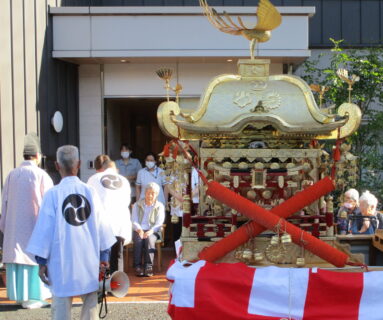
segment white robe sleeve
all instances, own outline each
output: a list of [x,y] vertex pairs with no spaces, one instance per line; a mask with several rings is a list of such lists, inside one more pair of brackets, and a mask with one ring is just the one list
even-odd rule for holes
[[55,227],[56,204],[52,192],[49,192],[45,194],[42,202],[37,221],[27,247],[27,251],[34,255],[47,259],[49,258],[52,245]]
[[98,226],[99,230],[100,244],[100,252],[110,248],[116,241],[116,237],[114,236],[110,221],[105,212],[104,206],[103,206],[97,193],[94,188],[90,188],[92,189],[92,195],[94,207],[94,210],[98,217],[99,222]]
[[121,207],[122,208],[121,215],[121,235],[124,239],[126,244],[127,243],[131,242],[132,238],[132,226],[130,210],[131,195],[131,191],[130,184],[128,180],[122,177],[124,179],[124,185],[122,193],[124,195],[122,200]]
[[40,184],[41,188],[41,196],[42,196],[50,189],[54,186],[53,181],[49,175],[45,172],[44,173],[42,176],[42,183]]
[[6,218],[7,212],[8,192],[9,186],[9,179],[10,175],[7,176],[3,189],[2,198],[1,212],[0,223],[0,231],[4,233],[5,227]]

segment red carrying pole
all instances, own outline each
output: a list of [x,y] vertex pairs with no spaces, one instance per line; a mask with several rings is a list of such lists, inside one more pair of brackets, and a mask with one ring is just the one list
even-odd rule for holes
[[267,228],[272,230],[279,226],[280,230],[285,231],[290,234],[294,243],[301,246],[304,244],[305,249],[325,260],[338,267],[344,267],[348,260],[348,256],[344,253],[332,247],[326,243],[316,238],[299,228],[293,225],[271,211],[268,211],[236,193],[217,182],[213,181],[208,183],[208,188],[206,194],[247,216],[259,224]]
[[[253,220],[249,223],[241,227],[226,237],[216,242],[211,246],[204,248],[198,255],[200,259],[212,262],[216,261],[245,243],[252,237],[256,236],[267,229]],[[286,218],[294,213],[299,211],[316,200],[335,189],[334,182],[329,177],[325,177],[311,186],[296,194],[292,197],[272,209],[270,211],[281,217]]]

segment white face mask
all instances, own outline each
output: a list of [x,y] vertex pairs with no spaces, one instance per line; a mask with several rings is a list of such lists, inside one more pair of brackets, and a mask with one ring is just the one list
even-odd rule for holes
[[145,163],[146,167],[150,169],[154,168],[155,164],[155,162],[153,161],[146,161]]
[[125,159],[129,158],[130,154],[130,152],[126,151],[125,151],[121,152],[121,154],[122,158],[126,158]]

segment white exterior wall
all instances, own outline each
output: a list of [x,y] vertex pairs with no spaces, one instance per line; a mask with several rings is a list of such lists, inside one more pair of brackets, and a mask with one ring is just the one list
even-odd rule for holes
[[[149,7],[145,8],[131,7],[79,7],[67,8],[50,8],[53,16],[53,57],[63,58],[149,57],[249,57],[249,42],[241,36],[233,36],[216,30],[204,16],[201,7],[171,7],[163,8]],[[279,7],[282,17],[282,24],[272,32],[272,38],[267,42],[258,45],[257,55],[263,57],[299,57],[303,58],[309,56],[308,43],[308,26],[309,16],[315,12],[315,7]],[[238,15],[244,16],[245,24],[254,25],[256,21],[253,7],[227,7],[215,9],[219,12],[226,11],[234,17]]]
[[101,79],[101,65],[81,65],[79,69],[79,123],[80,143],[81,175],[82,181],[87,181],[87,180],[91,174],[95,173],[93,169],[88,169],[88,160],[94,160],[95,157],[103,152],[103,137],[102,133],[103,125],[103,117],[102,94],[101,90],[102,86]]
[[[331,52],[331,49],[330,49],[311,49],[311,56],[306,59],[306,60],[311,61],[318,60],[319,57],[320,64],[317,66],[320,68],[325,68],[329,66],[330,64],[330,58],[335,53]],[[301,76],[303,73],[303,68],[301,64],[296,70],[295,73],[296,75]]]
[[[181,97],[191,97],[200,96],[210,81],[215,77],[222,74],[237,74],[237,61],[233,59],[233,62],[221,63],[175,63],[163,63],[159,64],[145,63],[113,64],[108,64],[104,65],[104,83],[105,91],[104,93],[106,97],[160,97],[165,96],[164,81],[159,78],[155,72],[158,68],[165,67],[173,69],[173,76],[171,82],[173,88],[177,82],[181,84],[183,88],[181,93]],[[271,65],[270,73],[275,74],[282,73],[282,63]]]

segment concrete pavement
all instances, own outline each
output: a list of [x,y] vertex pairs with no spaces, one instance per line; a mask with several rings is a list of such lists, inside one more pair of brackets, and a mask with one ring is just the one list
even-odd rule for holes
[[[105,320],[168,320],[172,319],[167,315],[167,303],[158,302],[156,303],[128,303],[124,302],[122,303],[108,303],[108,314]],[[0,320],[50,320],[50,307],[45,307],[41,309],[28,310],[12,305],[0,305]],[[79,319],[81,308],[80,304],[73,305],[72,314],[72,319]]]

